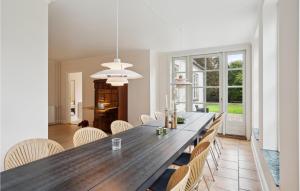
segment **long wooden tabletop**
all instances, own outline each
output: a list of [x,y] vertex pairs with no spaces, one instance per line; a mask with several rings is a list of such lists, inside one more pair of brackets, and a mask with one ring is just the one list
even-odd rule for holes
[[[1,190],[29,191],[42,190],[68,190],[66,191],[86,190],[130,191],[147,189],[187,147],[192,142],[214,117],[214,113],[185,113],[186,123],[182,125],[178,125],[178,129],[168,129],[168,134],[157,136],[155,131],[158,126],[150,125],[143,125],[121,133],[78,147],[63,152],[31,163],[17,168],[2,172],[1,175]],[[122,139],[122,149],[118,151],[112,151],[111,146],[111,139],[117,137]]]

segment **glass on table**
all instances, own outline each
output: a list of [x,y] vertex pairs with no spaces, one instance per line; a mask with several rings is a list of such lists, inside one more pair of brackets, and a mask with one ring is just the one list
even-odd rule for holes
[[112,150],[116,151],[114,150],[120,150],[121,148],[121,143],[122,139],[120,138],[113,138],[112,141]]

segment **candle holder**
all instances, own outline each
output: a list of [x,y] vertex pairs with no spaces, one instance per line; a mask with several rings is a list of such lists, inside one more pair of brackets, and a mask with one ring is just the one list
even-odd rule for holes
[[172,125],[175,130],[177,127],[177,114],[176,110],[174,110],[172,120],[172,124],[174,125]]
[[168,128],[168,123],[169,121],[168,116],[169,118],[168,114],[168,110],[166,107],[165,112],[165,128]]

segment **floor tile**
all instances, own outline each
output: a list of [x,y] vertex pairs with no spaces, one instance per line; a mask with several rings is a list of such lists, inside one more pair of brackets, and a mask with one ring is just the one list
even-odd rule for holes
[[219,168],[216,172],[215,170],[215,175],[221,177],[229,178],[231,179],[238,180],[238,171],[236,170],[225,168]]
[[254,162],[246,161],[239,161],[239,168],[251,170],[256,170],[256,167]]
[[239,157],[237,156],[239,155],[226,155],[222,154],[221,156],[221,160],[230,161],[234,162],[238,162]]
[[250,179],[240,178],[239,181],[240,188],[243,189],[250,191],[261,191],[260,181],[259,183],[259,181],[255,181]]
[[235,180],[229,178],[221,177],[216,176],[215,178],[216,180],[213,186],[211,187],[214,187],[216,189],[222,189],[228,191],[238,191],[238,182],[239,181]]
[[240,156],[238,157],[239,161],[245,161],[254,162],[254,158],[251,154],[251,156]]
[[259,180],[258,177],[257,171],[255,170],[239,169],[239,177],[241,178],[245,178],[254,180],[258,181]]
[[221,160],[223,159],[219,160],[219,168],[226,168],[236,170],[238,170],[238,162],[235,162],[223,160]]

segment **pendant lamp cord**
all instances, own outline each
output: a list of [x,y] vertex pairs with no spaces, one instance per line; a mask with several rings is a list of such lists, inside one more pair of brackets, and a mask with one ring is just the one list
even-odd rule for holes
[[118,50],[119,46],[118,48],[119,44],[119,0],[115,0],[117,1],[116,4],[117,8],[116,6],[117,15],[116,13],[117,17],[116,19],[117,23],[117,27],[116,25],[117,30],[116,39],[116,58],[119,59],[119,48]]

